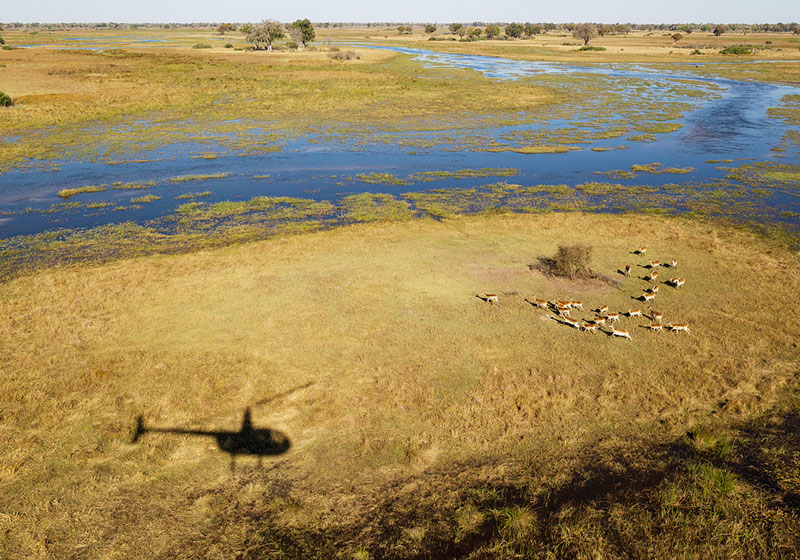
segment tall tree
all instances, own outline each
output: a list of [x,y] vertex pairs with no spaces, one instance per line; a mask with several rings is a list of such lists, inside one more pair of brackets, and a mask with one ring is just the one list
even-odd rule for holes
[[304,46],[309,42],[314,40],[315,36],[315,31],[313,25],[308,18],[300,20],[301,19],[296,20],[291,24],[290,29],[298,29],[300,32],[300,41],[297,43]]
[[512,38],[520,38],[524,32],[524,26],[519,23],[512,23],[507,25],[505,29],[505,36]]
[[722,25],[718,25],[713,29],[713,33],[716,37],[721,35],[727,30],[726,26],[721,24]]
[[487,25],[485,28],[485,34],[487,38],[491,39],[500,36],[500,30],[499,26],[495,25]]
[[592,24],[588,23],[584,23],[579,25],[574,29],[573,34],[573,38],[584,40],[584,45],[588,45],[589,41],[597,35],[596,27]]
[[436,25],[432,24],[427,24],[424,29],[425,33],[430,34],[434,34],[437,30],[437,29]]
[[260,23],[251,25],[250,29],[246,37],[246,42],[254,44],[257,50],[264,48],[271,52],[272,48],[272,43],[276,40],[284,37],[284,28],[279,22],[272,20],[264,20]]

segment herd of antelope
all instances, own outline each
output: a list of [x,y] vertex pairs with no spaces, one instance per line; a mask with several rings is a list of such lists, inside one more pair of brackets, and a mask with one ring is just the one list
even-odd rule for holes
[[[675,332],[689,332],[688,323],[663,323],[664,314],[648,306],[649,315],[645,314],[641,308],[631,308],[623,312],[611,312],[608,305],[603,305],[594,310],[595,314],[589,319],[576,320],[571,317],[571,312],[577,309],[584,311],[583,302],[571,299],[567,300],[557,299],[549,300],[534,298],[524,300],[536,308],[553,311],[556,315],[553,319],[578,330],[595,334],[598,329],[610,336],[631,340],[630,331],[615,328],[615,323],[619,323],[621,315],[628,318],[647,317],[650,322],[644,327],[653,332],[661,332],[666,329]],[[645,303],[653,303],[661,287],[656,283],[659,276],[658,268],[665,267],[673,271],[678,267],[678,260],[672,257],[671,261],[663,263],[655,259],[639,266],[648,270],[647,275],[642,278],[648,284],[637,299]],[[683,277],[674,276],[662,282],[676,289],[683,287],[685,281]],[[497,294],[484,293],[483,300],[494,305],[499,302]],[[634,266],[628,263],[622,272],[626,277],[630,277]],[[644,257],[648,247],[643,246],[632,253]],[[602,330],[600,326],[604,326],[611,330]]]

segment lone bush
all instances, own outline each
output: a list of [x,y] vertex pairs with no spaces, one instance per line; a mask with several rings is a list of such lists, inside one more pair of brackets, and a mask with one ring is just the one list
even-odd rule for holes
[[329,52],[328,56],[334,60],[346,60],[361,59],[354,51],[345,51],[343,52]]
[[729,55],[744,55],[753,54],[754,48],[750,45],[739,45],[735,46],[732,46],[725,48],[720,51],[720,54]]
[[574,245],[560,245],[555,256],[551,258],[540,258],[540,264],[538,267],[542,272],[549,275],[565,277],[572,279],[579,278],[593,278],[596,276],[589,266],[591,255],[591,247],[584,244],[578,244]]
[[13,105],[14,103],[12,98],[6,94],[0,91],[0,107],[8,107]]
[[209,49],[213,47],[209,44],[202,43],[198,43],[192,46],[193,49]]
[[604,47],[588,45],[586,45],[579,48],[578,51],[605,51],[608,50]]
[[224,48],[230,49],[228,48],[233,48],[233,44],[231,43],[226,43],[224,46]]

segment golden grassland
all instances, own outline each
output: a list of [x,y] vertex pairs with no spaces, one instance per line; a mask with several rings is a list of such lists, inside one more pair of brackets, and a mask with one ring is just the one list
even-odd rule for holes
[[[7,558],[328,557],[567,557],[744,558],[790,556],[800,551],[798,500],[798,336],[788,325],[800,284],[798,255],[746,232],[679,218],[549,213],[366,224],[175,256],[151,256],[101,265],[54,268],[0,284],[0,411],[0,555]],[[678,290],[662,284],[655,304],[669,322],[688,322],[691,334],[648,333],[645,320],[622,318],[632,342],[575,331],[528,304],[525,298],[576,298],[588,309],[604,304],[620,311],[639,306],[646,260],[677,257],[686,286]],[[263,462],[240,458],[235,473],[211,439],[152,434],[131,445],[134,418],[142,413],[148,425],[234,430],[249,405],[256,425],[282,430],[293,442],[290,452]],[[589,241],[594,245],[592,266],[601,279],[573,281],[541,275],[535,265],[562,244]],[[500,295],[496,306],[475,297],[487,291]],[[631,279],[616,272],[627,263],[635,264]],[[647,244],[646,258],[630,253]]]

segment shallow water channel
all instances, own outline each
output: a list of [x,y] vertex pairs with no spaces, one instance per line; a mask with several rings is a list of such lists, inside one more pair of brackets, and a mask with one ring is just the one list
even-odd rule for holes
[[[800,164],[800,145],[786,137],[792,126],[768,115],[768,108],[781,106],[784,95],[800,93],[799,87],[693,76],[690,68],[677,66],[676,72],[666,72],[641,65],[577,66],[469,55],[446,54],[418,49],[383,47],[413,56],[428,68],[473,70],[495,80],[523,80],[560,89],[576,88],[575,98],[554,114],[520,116],[520,124],[486,127],[461,124],[424,131],[358,131],[347,137],[321,129],[316,133],[287,139],[278,151],[252,155],[187,141],[151,151],[80,160],[37,162],[26,168],[0,174],[0,239],[64,228],[82,228],[131,221],[144,224],[175,213],[177,207],[194,200],[206,204],[258,197],[295,197],[339,203],[346,196],[362,192],[387,193],[400,197],[405,193],[454,188],[478,188],[498,181],[521,185],[579,185],[596,182],[633,186],[647,185],[654,188],[636,199],[636,209],[660,209],[672,212],[696,211],[704,200],[715,202],[708,214],[759,221],[781,221],[796,226],[800,223],[800,185],[795,174],[785,173],[782,180],[751,183],[726,178],[731,169],[753,161],[791,167]],[[583,190],[579,206],[597,211],[621,211],[633,206],[631,196],[610,200],[596,189]],[[509,150],[541,145],[574,147],[565,153],[517,153]],[[100,184],[106,190],[59,198],[58,190]],[[483,169],[514,169],[510,172],[455,176],[453,172]],[[596,94],[582,98],[581,81],[591,81]],[[563,196],[552,207],[570,206]],[[373,174],[391,174],[397,180],[383,179]],[[634,171],[634,165],[661,164]],[[124,188],[132,182],[147,188]],[[542,191],[544,209],[548,192]],[[616,110],[626,106],[625,116]]]

